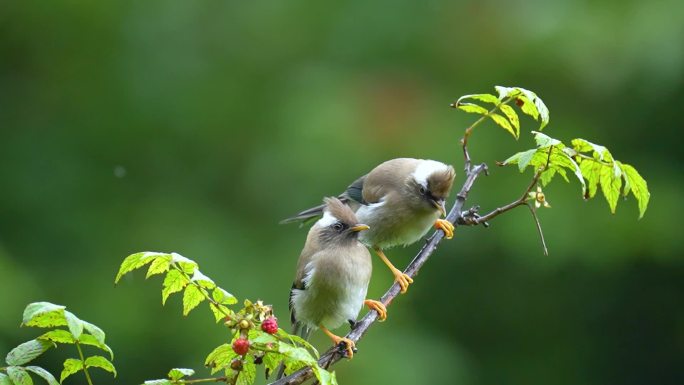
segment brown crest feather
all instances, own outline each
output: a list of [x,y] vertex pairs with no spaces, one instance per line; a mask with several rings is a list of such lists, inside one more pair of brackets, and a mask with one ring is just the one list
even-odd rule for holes
[[328,197],[324,199],[324,201],[326,206],[324,211],[327,211],[333,216],[343,223],[349,226],[353,226],[359,223],[353,210],[337,198],[333,197]]

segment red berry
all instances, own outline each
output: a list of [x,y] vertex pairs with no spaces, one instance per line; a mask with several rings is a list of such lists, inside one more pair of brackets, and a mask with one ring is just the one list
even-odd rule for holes
[[277,319],[274,317],[270,317],[263,321],[261,325],[261,329],[265,332],[269,334],[273,334],[277,333],[278,329]]
[[250,346],[250,342],[246,338],[240,337],[242,338],[239,338],[233,342],[232,347],[235,353],[239,355],[244,355],[247,353]]
[[517,106],[522,107],[524,104],[523,100],[519,99],[515,99],[517,100],[515,102]]

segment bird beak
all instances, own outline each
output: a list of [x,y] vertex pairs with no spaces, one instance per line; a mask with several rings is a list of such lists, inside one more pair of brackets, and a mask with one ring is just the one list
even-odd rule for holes
[[362,224],[357,224],[357,225],[350,228],[350,230],[354,232],[358,232],[362,231],[367,230],[370,228],[368,225]]
[[440,211],[441,215],[442,216],[446,216],[446,213],[445,204],[444,200],[431,200],[432,204]]

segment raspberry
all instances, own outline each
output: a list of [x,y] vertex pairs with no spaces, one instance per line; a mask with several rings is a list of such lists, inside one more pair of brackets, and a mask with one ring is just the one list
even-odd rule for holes
[[270,317],[263,321],[261,325],[261,329],[265,332],[269,334],[273,334],[277,333],[278,329],[277,319],[274,317]]
[[239,338],[233,342],[232,347],[235,353],[239,355],[244,355],[247,353],[250,346],[250,342],[245,338],[241,337],[242,338]]

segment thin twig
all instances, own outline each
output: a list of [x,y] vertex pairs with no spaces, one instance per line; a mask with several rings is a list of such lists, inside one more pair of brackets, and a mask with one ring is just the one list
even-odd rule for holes
[[536,209],[531,205],[527,203],[528,208],[529,208],[535,222],[538,233],[543,247],[545,257],[546,256],[548,256],[548,250],[546,245],[545,240],[540,222],[536,213]]
[[223,377],[206,378],[200,379],[194,379],[182,380],[184,385],[185,384],[192,384],[208,382],[225,382],[227,381],[227,377],[223,376]]
[[75,345],[78,351],[79,356],[81,360],[83,366],[83,370],[86,378],[89,385],[93,385],[93,383],[90,376],[82,350],[78,341],[75,341]]

